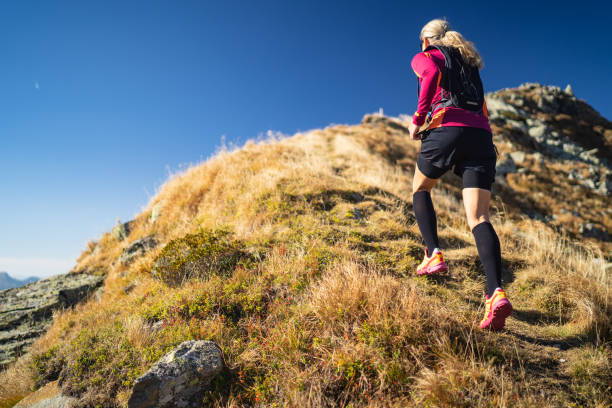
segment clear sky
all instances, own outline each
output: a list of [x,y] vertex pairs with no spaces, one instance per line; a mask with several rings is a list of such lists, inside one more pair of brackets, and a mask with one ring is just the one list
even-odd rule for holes
[[522,1],[504,2],[352,0],[164,1],[22,1],[0,3],[0,137],[2,142],[0,166],[0,268],[16,276],[46,276],[67,271],[89,239],[96,239],[119,219],[129,220],[140,211],[171,172],[211,156],[224,138],[239,144],[270,129],[288,134],[336,123],[358,123],[363,115],[382,107],[387,115],[410,114],[415,110],[416,80],[408,62],[418,49],[418,34],[423,24],[435,17],[447,17],[453,27],[475,42],[486,63],[481,75],[487,91],[533,82],[562,86],[571,83],[577,96],[589,102],[606,117],[611,118],[612,62],[609,2],[566,2]]

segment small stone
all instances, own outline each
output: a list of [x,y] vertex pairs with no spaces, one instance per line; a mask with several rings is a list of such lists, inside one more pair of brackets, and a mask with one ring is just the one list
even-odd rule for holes
[[573,89],[571,85],[572,84],[569,84],[565,87],[564,92],[572,96],[574,96]]
[[510,155],[506,153],[503,160],[496,164],[496,176],[503,176],[509,173],[513,173],[516,172],[517,168],[514,162],[514,161]]
[[116,227],[115,225],[111,231],[111,235],[116,239],[120,241],[121,241],[127,238],[129,234],[131,229],[131,225],[132,221],[129,221],[125,223],[121,223],[118,219]]
[[519,165],[521,165],[525,160],[525,153],[521,151],[510,152],[510,156],[515,163]]
[[506,120],[506,125],[511,128],[514,129],[518,130],[524,133],[525,133],[529,130],[528,129],[527,125],[523,122],[516,120],[515,120],[510,119]]
[[564,152],[574,155],[576,155],[580,153],[581,152],[581,148],[576,145],[572,143],[563,143],[562,147]]
[[547,126],[545,125],[539,125],[529,128],[528,132],[529,136],[533,137],[534,138],[538,141],[540,141],[544,139],[544,135],[546,134],[547,130]]

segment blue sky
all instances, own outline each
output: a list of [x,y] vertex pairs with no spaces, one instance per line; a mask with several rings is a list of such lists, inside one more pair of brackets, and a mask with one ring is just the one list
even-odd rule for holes
[[603,116],[612,117],[608,93],[612,89],[609,20],[611,9],[607,2],[582,2],[572,5],[561,2],[498,2],[318,1],[20,1],[0,4],[0,105],[2,150],[0,192],[0,268],[18,276],[46,276],[67,271],[89,239],[96,239],[119,219],[128,220],[140,211],[171,172],[211,156],[224,138],[237,144],[271,130],[289,134],[334,123],[358,123],[363,114],[382,108],[391,116],[415,111],[416,79],[408,63],[417,50],[420,27],[432,18],[446,16],[453,27],[475,42],[485,61],[482,77],[487,91],[533,82],[562,86],[571,83],[577,96],[591,103]]

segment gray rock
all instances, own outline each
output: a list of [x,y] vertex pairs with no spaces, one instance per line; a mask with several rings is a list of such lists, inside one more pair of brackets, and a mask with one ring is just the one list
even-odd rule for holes
[[124,265],[129,265],[134,259],[144,254],[158,245],[158,243],[154,235],[149,235],[133,242],[128,246],[124,250],[118,260]]
[[200,407],[205,392],[209,390],[212,379],[222,372],[224,364],[221,348],[214,342],[207,340],[191,340],[182,343],[175,349],[163,357],[146,373],[137,379],[132,389],[132,393],[128,402],[128,408],[153,408]]
[[543,124],[541,125],[537,125],[532,127],[528,129],[528,134],[539,142],[543,142],[545,135],[547,131],[547,126]]
[[573,88],[572,88],[571,84],[569,84],[565,87],[564,92],[572,96],[574,96]]
[[572,143],[563,143],[563,151],[570,154],[574,155],[578,155],[582,150],[580,147]]
[[520,115],[516,108],[512,105],[502,100],[495,97],[490,96],[486,98],[486,103],[487,109],[491,118],[493,119],[500,116],[503,116],[504,112],[507,114],[516,115]]
[[131,230],[131,227],[132,221],[127,221],[129,222],[121,223],[119,220],[117,224],[111,231],[111,235],[116,239],[120,241],[124,240],[128,237]]
[[516,165],[514,161],[510,155],[506,153],[504,156],[504,159],[497,163],[496,168],[496,176],[504,176],[509,173],[514,173],[517,169]]
[[86,274],[69,273],[45,279],[17,288],[0,291],[0,368],[15,360],[21,354],[26,351],[36,338],[44,333],[52,321],[52,313],[56,310],[73,306],[86,298],[98,287],[102,284],[104,278],[101,276]]
[[526,123],[516,120],[515,120],[510,119],[506,120],[506,125],[513,129],[518,130],[524,133],[527,133],[528,129]]
[[515,163],[519,165],[520,165],[525,161],[525,157],[526,157],[525,153],[521,151],[510,152],[510,156],[514,162]]

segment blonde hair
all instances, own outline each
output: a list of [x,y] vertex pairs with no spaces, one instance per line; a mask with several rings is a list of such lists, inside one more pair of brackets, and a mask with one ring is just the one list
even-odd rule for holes
[[473,42],[466,40],[459,32],[450,30],[450,27],[448,21],[444,19],[435,19],[428,22],[422,29],[420,35],[421,40],[428,38],[431,45],[442,45],[457,48],[465,61],[470,65],[478,67],[480,69],[485,65]]

